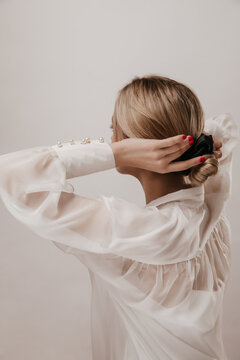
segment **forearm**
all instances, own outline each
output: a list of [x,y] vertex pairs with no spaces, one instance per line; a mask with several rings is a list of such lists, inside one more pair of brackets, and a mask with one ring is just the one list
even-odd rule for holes
[[83,144],[79,141],[75,141],[75,144],[66,143],[61,147],[56,146],[58,145],[51,146],[56,152],[64,165],[66,170],[66,179],[81,176],[114,168],[115,166],[115,161],[112,150],[109,143],[105,142],[100,142],[96,139],[92,139],[90,143]]
[[21,206],[34,207],[35,200],[39,205],[41,198],[43,202],[46,195],[45,191],[51,193],[51,191],[56,191],[73,192],[72,185],[66,181],[72,178],[110,169],[115,167],[114,157],[109,144],[100,142],[94,140],[88,144],[82,144],[77,142],[73,145],[67,143],[60,147],[58,145],[48,146],[40,146],[0,155],[0,195],[13,203],[17,203]]

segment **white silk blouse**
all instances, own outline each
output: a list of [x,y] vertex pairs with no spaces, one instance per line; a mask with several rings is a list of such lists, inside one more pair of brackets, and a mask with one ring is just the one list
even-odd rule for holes
[[91,315],[92,360],[227,360],[222,337],[222,309],[224,292],[228,280],[231,262],[231,229],[224,208],[231,195],[232,171],[232,154],[235,147],[240,143],[239,126],[230,113],[224,113],[205,120],[205,131],[217,137],[222,143],[222,157],[217,175],[210,177],[203,185],[173,192],[155,199],[143,207],[119,197],[102,195],[97,198],[89,198],[74,192],[74,188],[69,179],[115,168],[115,159],[110,144],[96,139],[84,144],[79,141],[49,146],[40,146],[0,155],[0,191],[1,197],[9,212],[19,221],[40,237],[50,240],[65,253],[74,255],[88,269],[92,286]]

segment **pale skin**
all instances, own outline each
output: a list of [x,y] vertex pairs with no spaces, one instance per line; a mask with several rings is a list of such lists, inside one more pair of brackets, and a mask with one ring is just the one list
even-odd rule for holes
[[[191,187],[191,185],[184,184],[182,176],[170,172],[184,170],[199,164],[201,156],[191,159],[174,163],[171,162],[176,159],[184,153],[191,146],[189,143],[189,134],[185,139],[181,138],[183,134],[160,140],[156,139],[148,139],[130,138],[124,139],[120,128],[114,129],[110,145],[113,151],[117,170],[121,173],[131,175],[137,178],[142,185],[145,195],[146,204],[159,197],[179,190]],[[214,153],[217,159],[223,155],[221,151],[222,144],[217,138],[213,136],[214,146]],[[209,133],[203,132],[207,135]]]

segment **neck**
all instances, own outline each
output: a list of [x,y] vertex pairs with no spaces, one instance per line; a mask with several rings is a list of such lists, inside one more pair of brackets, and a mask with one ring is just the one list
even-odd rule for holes
[[177,174],[170,173],[166,174],[160,174],[148,171],[143,170],[138,172],[135,176],[140,182],[143,188],[145,195],[146,205],[153,200],[160,197],[179,190],[191,187],[193,186],[185,184],[181,175]]

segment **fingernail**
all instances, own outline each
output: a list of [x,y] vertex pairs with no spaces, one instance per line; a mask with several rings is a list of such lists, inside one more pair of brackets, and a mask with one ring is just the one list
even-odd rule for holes
[[187,139],[185,138],[188,136],[184,135],[182,137],[183,139]]
[[194,137],[190,136],[188,138],[189,142],[191,140],[193,140],[193,138]]
[[194,142],[194,140],[190,140],[189,143],[189,145],[192,145]]
[[205,157],[201,157],[200,160],[200,162],[204,162],[206,158]]

